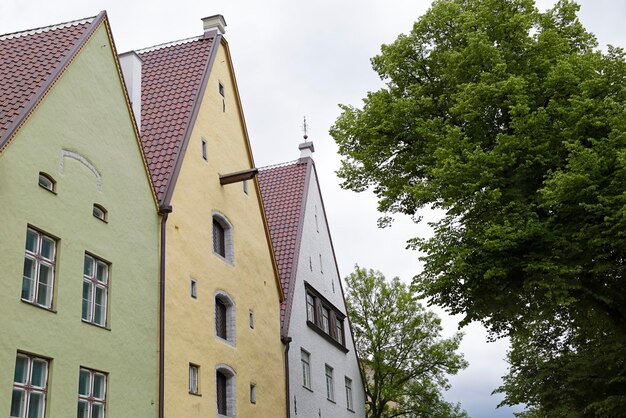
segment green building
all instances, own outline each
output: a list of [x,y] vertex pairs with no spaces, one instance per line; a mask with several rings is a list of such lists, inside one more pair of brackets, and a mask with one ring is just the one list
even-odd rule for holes
[[0,417],[154,417],[158,414],[159,218],[157,207],[105,12],[93,18],[0,36],[0,325]]

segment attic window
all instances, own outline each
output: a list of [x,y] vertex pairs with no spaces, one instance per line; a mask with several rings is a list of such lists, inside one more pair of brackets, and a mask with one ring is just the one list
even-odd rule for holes
[[93,215],[94,217],[99,219],[104,222],[108,221],[107,220],[107,213],[106,209],[102,206],[98,204],[94,204],[93,209]]
[[55,193],[55,187],[56,183],[54,179],[49,175],[45,173],[41,172],[39,174],[38,182],[39,186],[53,193]]
[[218,84],[219,94],[223,97],[225,97],[225,93],[224,86],[221,82],[218,82]]
[[201,142],[202,146],[202,158],[206,161],[208,161],[207,144],[207,143],[206,139],[202,138]]

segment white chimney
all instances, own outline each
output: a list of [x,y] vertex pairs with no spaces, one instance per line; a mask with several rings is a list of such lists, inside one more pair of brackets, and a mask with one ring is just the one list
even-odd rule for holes
[[314,146],[312,141],[310,141],[299,144],[299,148],[301,152],[300,157],[300,158],[304,158],[311,157],[313,152],[314,152]]
[[211,16],[202,19],[203,23],[203,27],[205,34],[210,31],[217,30],[218,34],[225,34],[225,27],[227,26],[225,20],[223,16],[219,14]]
[[142,61],[138,54],[132,51],[118,55],[126,86],[138,129],[141,131],[141,83]]

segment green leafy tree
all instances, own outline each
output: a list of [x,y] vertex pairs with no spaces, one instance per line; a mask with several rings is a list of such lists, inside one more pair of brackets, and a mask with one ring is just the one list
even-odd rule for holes
[[620,416],[626,408],[626,328],[626,292],[624,288],[626,249],[626,68],[623,49],[610,47],[607,52],[598,51],[596,40],[577,20],[577,4],[563,0],[546,12],[538,12],[532,0],[439,0],[416,22],[410,34],[400,36],[371,61],[387,87],[368,94],[361,109],[345,105],[331,132],[344,158],[339,174],[344,188],[360,191],[372,187],[379,199],[379,210],[386,215],[400,213],[417,216],[419,209],[431,207],[445,210],[445,216],[433,225],[433,238],[413,238],[409,245],[424,252],[425,271],[414,280],[422,296],[456,314],[464,314],[462,325],[475,321],[483,322],[493,337],[512,336],[511,370],[500,390],[507,394],[505,404],[524,403],[543,416]]
[[441,418],[468,417],[458,404],[451,404],[442,399],[441,391],[449,388],[447,375],[454,374],[467,366],[461,354],[456,353],[461,340],[461,333],[444,340],[440,335],[442,330],[439,319],[433,312],[425,310],[418,301],[414,291],[401,282],[397,277],[388,282],[380,272],[355,267],[355,271],[345,279],[348,286],[346,302],[354,333],[357,352],[359,356],[366,385],[367,416],[371,418],[412,417],[426,417]]

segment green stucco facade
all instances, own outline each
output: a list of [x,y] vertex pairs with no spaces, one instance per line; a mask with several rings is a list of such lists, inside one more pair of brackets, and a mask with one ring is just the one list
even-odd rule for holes
[[[16,355],[19,351],[50,359],[46,417],[60,418],[75,417],[77,412],[79,369],[83,367],[107,373],[106,418],[157,417],[158,382],[159,218],[127,104],[109,36],[103,21],[0,157],[0,417],[9,417]],[[56,239],[57,249],[52,310],[48,310],[23,301],[21,297],[27,227],[33,227]],[[82,321],[83,265],[86,252],[109,263],[109,281],[106,328]],[[51,193],[38,185],[39,172],[45,172],[56,180],[56,193]],[[92,213],[94,203],[108,210],[107,223],[95,218]]]

